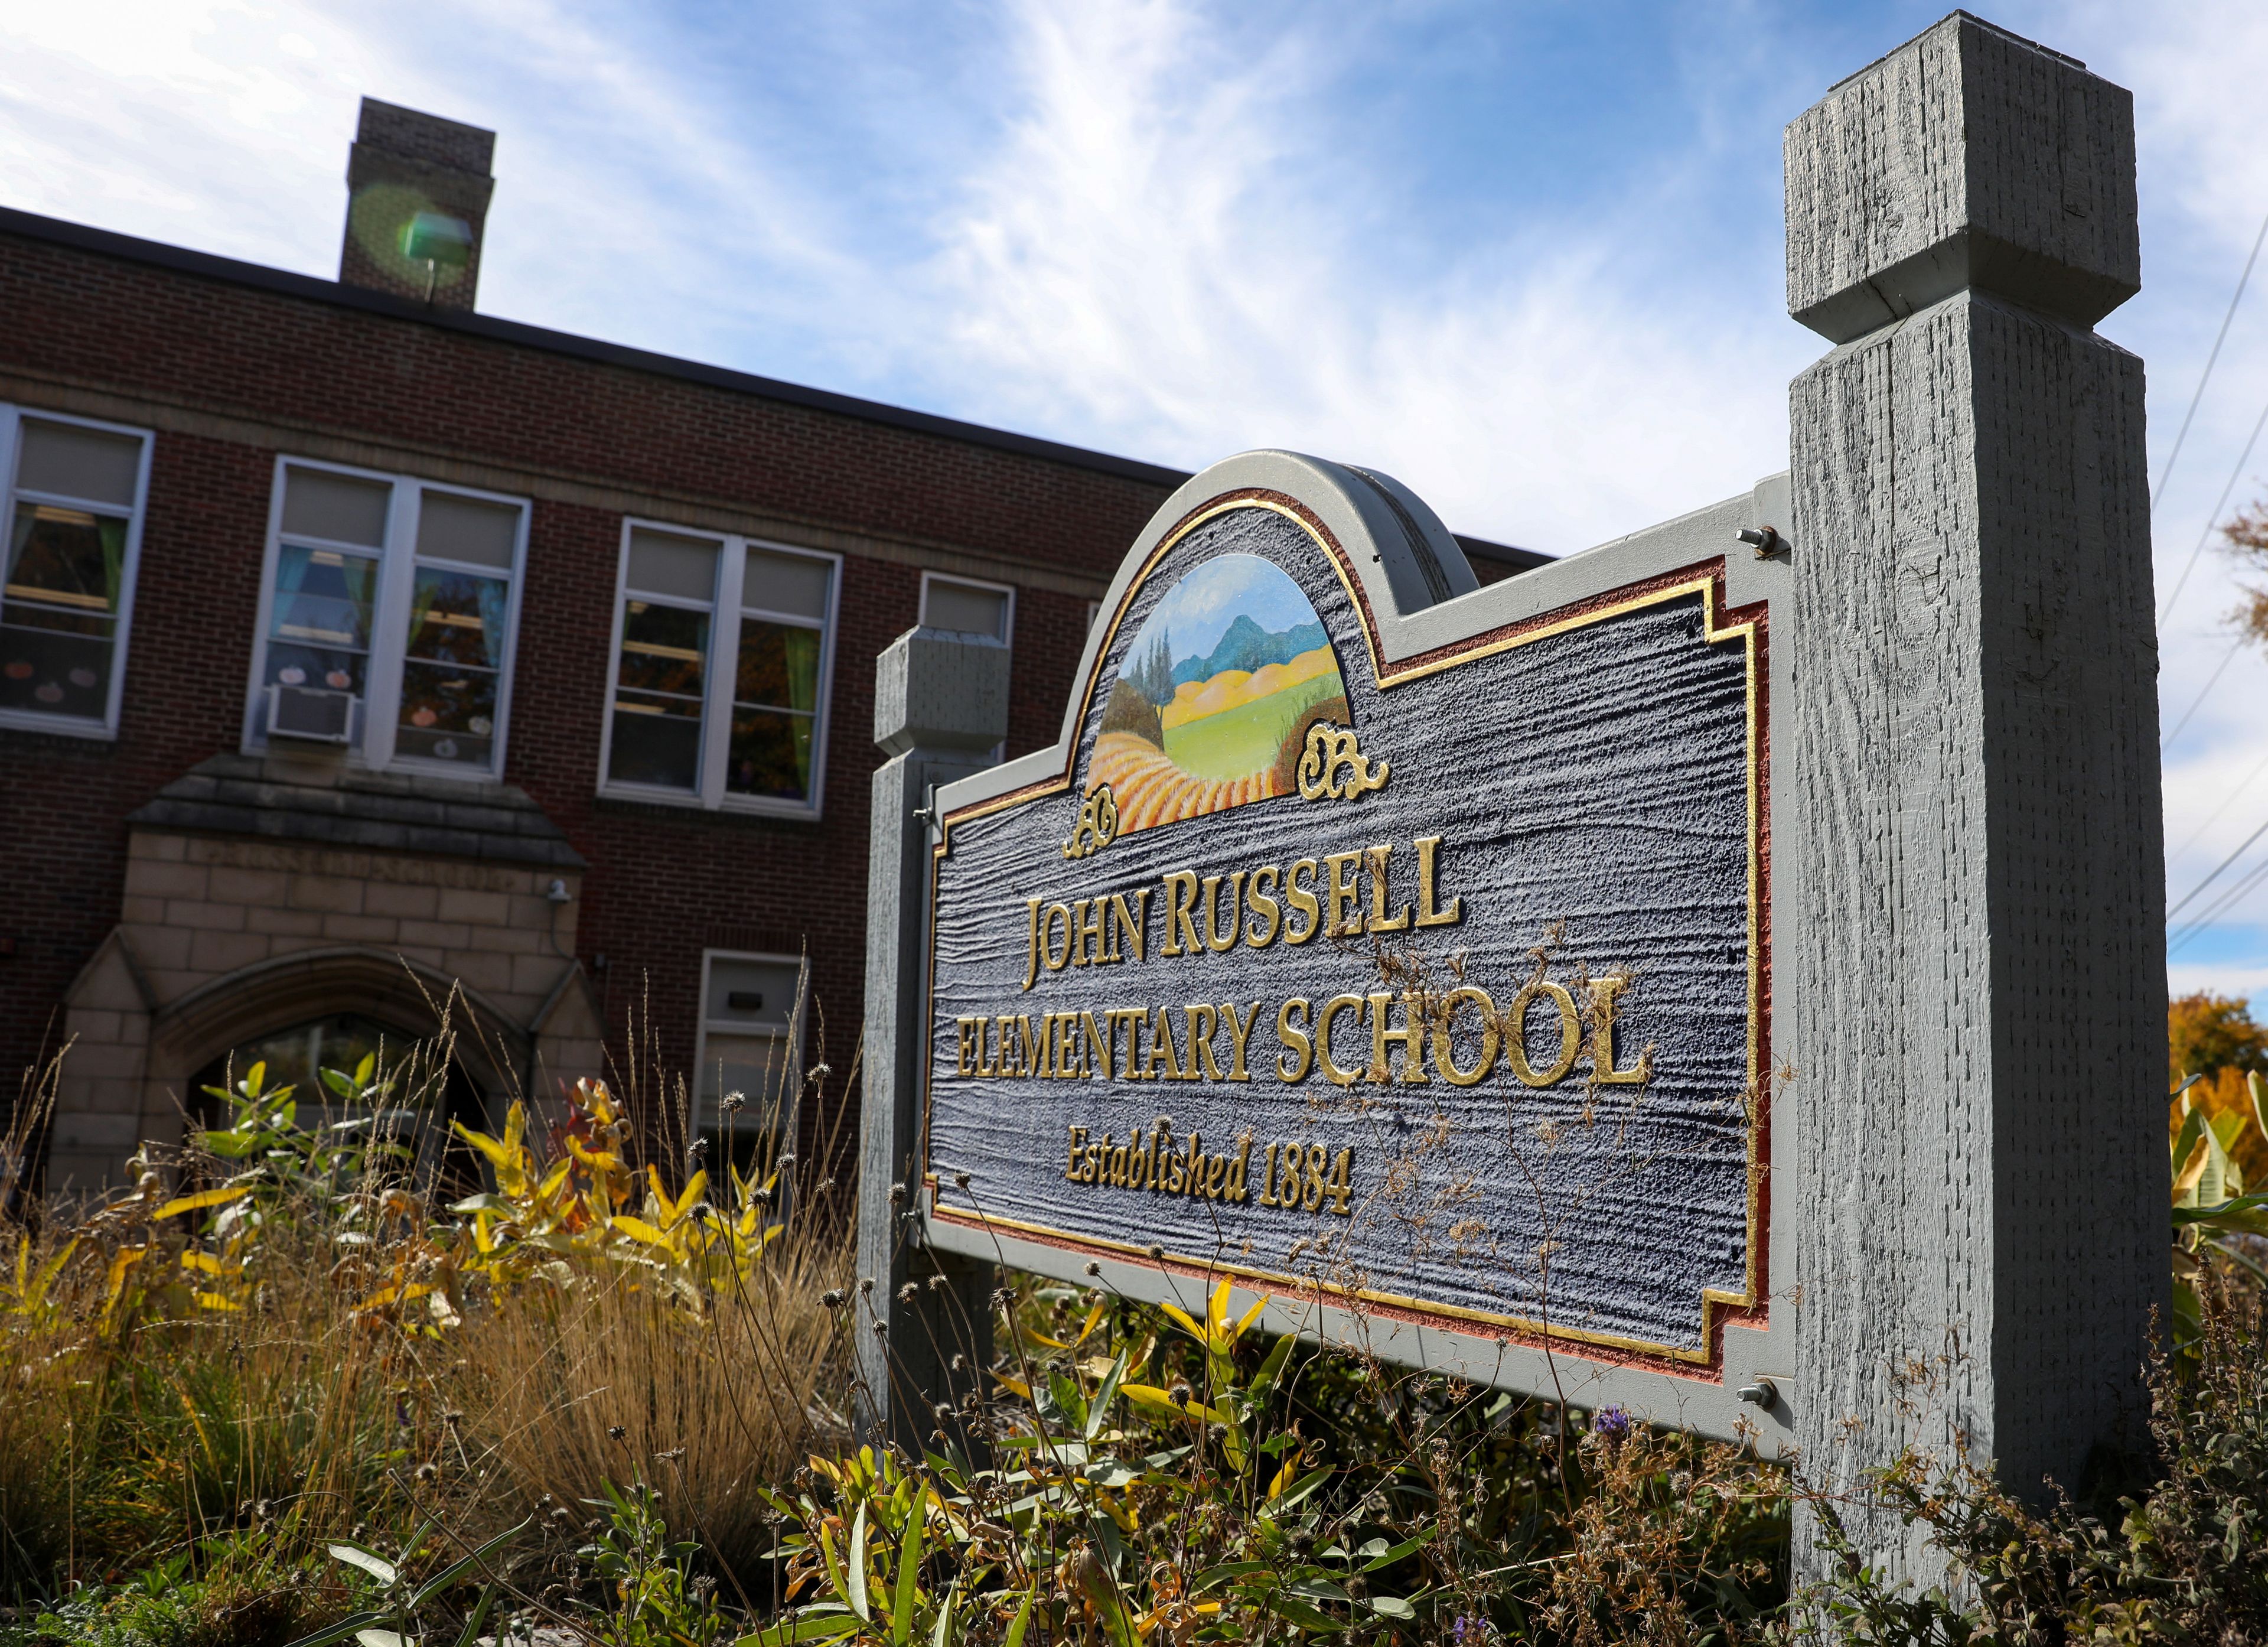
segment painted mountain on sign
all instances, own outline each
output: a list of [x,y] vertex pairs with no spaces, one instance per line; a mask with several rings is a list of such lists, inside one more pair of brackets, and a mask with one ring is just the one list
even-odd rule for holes
[[1172,676],[1176,684],[1204,681],[1229,669],[1256,670],[1270,664],[1280,664],[1326,645],[1326,634],[1320,622],[1308,623],[1275,632],[1265,631],[1249,616],[1239,613],[1211,652],[1203,658],[1188,658],[1173,666]]
[[1318,720],[1351,724],[1344,679],[1326,631],[1298,585],[1271,562],[1249,555],[1227,555],[1204,563],[1183,576],[1147,618],[1128,649],[1109,695],[1088,767],[1087,788],[1108,782],[1116,801],[1121,834],[1290,793],[1308,727]]

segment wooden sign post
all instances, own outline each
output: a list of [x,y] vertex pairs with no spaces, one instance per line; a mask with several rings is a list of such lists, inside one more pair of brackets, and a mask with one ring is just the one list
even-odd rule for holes
[[[1753,1444],[1842,1488],[1905,1440],[1966,1436],[2021,1491],[2132,1434],[2151,1306],[2164,1296],[2159,843],[2139,365],[2087,329],[2136,286],[2131,112],[2124,94],[2057,55],[1958,14],[1838,87],[1788,131],[1790,308],[1840,345],[1793,388],[1794,468],[1724,502],[1482,589],[1428,507],[1383,476],[1276,451],[1229,459],[1182,486],[1131,548],[1103,603],[1054,747],[935,789],[877,788],[877,941],[870,967],[866,1267],[878,1343],[968,1341],[994,1265],[1191,1306],[1225,1279],[1267,1324],[1489,1384]],[[941,1373],[891,1421],[913,1439],[957,1388]],[[1853,1525],[1890,1562],[1927,1569],[1860,1509]]]
[[2168,1296],[2162,854],[2141,363],[2089,329],[2139,287],[2131,96],[2069,59],[1959,13],[1838,85],[1786,132],[1789,310],[1839,346],[1793,384],[1793,743],[1781,788],[1778,925],[1795,1081],[1786,1107],[1797,1148],[1773,1204],[1795,1235],[1800,1434],[1812,1480],[1846,1488],[1898,1442],[1902,1403],[1922,1408],[1921,1441],[1944,1445],[1957,1429],[2017,1492],[2036,1494],[2044,1473],[2076,1490],[2092,1450],[2139,1441],[2150,1314]]

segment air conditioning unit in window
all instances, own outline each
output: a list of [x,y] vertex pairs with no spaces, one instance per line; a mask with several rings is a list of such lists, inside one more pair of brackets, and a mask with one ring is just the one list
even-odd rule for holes
[[343,744],[351,742],[354,693],[280,684],[271,685],[267,729],[271,736]]

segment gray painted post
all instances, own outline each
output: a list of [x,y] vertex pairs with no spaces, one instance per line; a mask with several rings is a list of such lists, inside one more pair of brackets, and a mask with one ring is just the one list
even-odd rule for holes
[[[1909,1438],[1941,1450],[1960,1432],[2014,1491],[2038,1497],[2043,1475],[2077,1490],[2095,1451],[2139,1438],[2151,1313],[2168,1296],[2161,856],[2141,362],[2089,329],[2139,286],[2132,97],[2069,59],[1957,12],[1841,85],[1790,126],[1786,139],[1789,311],[1839,345],[1793,383],[1793,762],[1777,792],[1778,943],[1790,997],[1796,1171],[1775,1189],[1796,1230],[1797,1414],[1808,1479],[1845,1489]],[[1926,1577],[1938,1565],[1887,1518],[1857,1514],[1853,1530],[1892,1570]],[[1799,1525],[1799,1573],[1823,1564],[1809,1524]]]
[[932,839],[929,795],[935,787],[985,769],[1006,729],[1010,653],[992,638],[921,628],[900,636],[877,660],[875,740],[890,757],[873,775],[858,1218],[858,1296],[852,1300],[862,1390],[856,1408],[862,1432],[918,1451],[939,1422],[934,1408],[973,1387],[990,1353],[989,1296],[993,1285],[993,1266],[925,1250],[920,1244],[911,1175],[917,1162],[924,1048],[926,927]]

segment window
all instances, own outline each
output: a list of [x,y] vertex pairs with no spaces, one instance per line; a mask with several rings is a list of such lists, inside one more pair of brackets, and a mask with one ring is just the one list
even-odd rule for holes
[[[784,1122],[792,1129],[799,1083],[802,1006],[807,974],[803,960],[791,956],[739,954],[711,950],[703,953],[703,1004],[695,1130],[704,1134],[725,1134],[735,1160],[746,1154],[745,1142],[780,1137]],[[729,1115],[720,1107],[723,1096],[740,1092],[742,1105]]]
[[247,734],[247,746],[334,744],[358,750],[366,764],[440,767],[470,778],[501,772],[527,510],[525,501],[289,459],[280,464]]
[[[972,634],[990,635],[1005,645],[1012,645],[1014,588],[925,572],[923,580],[918,622],[922,626]],[[990,759],[996,764],[1005,759],[1006,745],[1005,739],[990,750]]]
[[706,535],[633,521],[626,524],[622,556],[615,658],[601,758],[601,790],[638,798],[806,816],[817,816],[823,791],[827,719],[840,562],[836,557],[735,537]]
[[919,623],[924,626],[961,632],[990,635],[1005,644],[1012,642],[1014,591],[1012,587],[978,582],[932,572],[924,574]]
[[114,734],[146,491],[151,441],[147,432],[0,405],[0,475],[8,484],[4,583],[0,581],[0,723],[100,736]]

